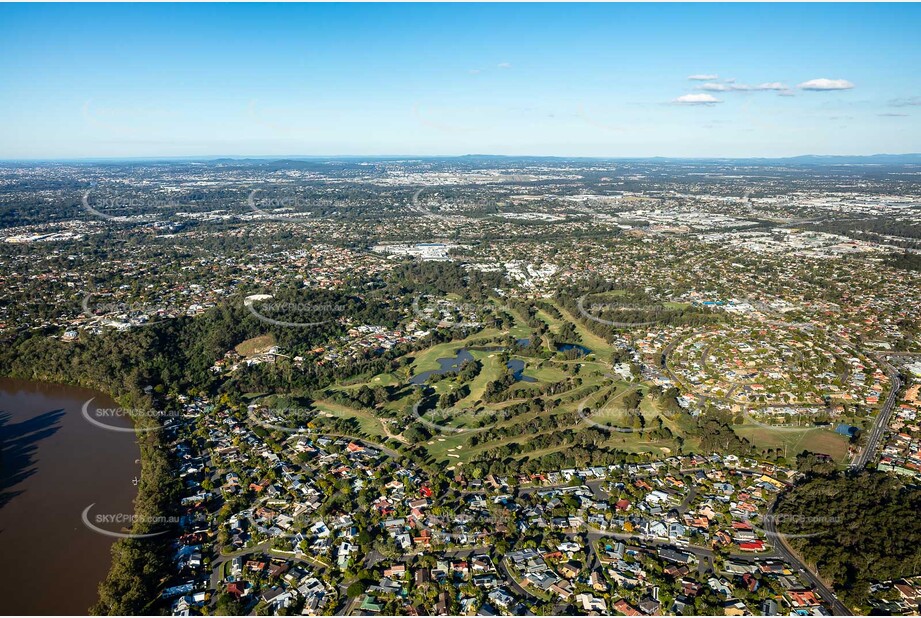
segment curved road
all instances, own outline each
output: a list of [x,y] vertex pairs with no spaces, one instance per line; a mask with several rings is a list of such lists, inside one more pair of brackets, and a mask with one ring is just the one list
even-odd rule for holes
[[893,368],[890,374],[891,382],[891,388],[888,396],[882,408],[878,414],[875,420],[865,447],[861,453],[852,465],[853,468],[860,469],[864,468],[868,463],[874,459],[882,438],[888,427],[890,417],[902,385],[899,375]]
[[766,535],[771,542],[776,552],[790,563],[797,566],[802,574],[819,593],[823,600],[830,605],[834,615],[841,616],[849,616],[854,614],[836,597],[831,589],[814,573],[805,565],[786,542],[783,535],[776,530],[775,519],[772,515],[778,500],[775,500],[768,510],[768,515],[765,519],[764,523]]

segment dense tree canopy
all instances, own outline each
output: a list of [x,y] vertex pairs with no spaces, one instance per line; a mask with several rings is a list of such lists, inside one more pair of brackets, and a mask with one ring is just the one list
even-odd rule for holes
[[866,601],[871,581],[883,581],[921,572],[921,488],[906,486],[899,478],[873,471],[855,475],[838,474],[808,478],[782,497],[776,509],[779,531],[789,535],[788,542],[809,562],[815,564],[822,576],[833,583],[836,592],[850,605],[859,605]]

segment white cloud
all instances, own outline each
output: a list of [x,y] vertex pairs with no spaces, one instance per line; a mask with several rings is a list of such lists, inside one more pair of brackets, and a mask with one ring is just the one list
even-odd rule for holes
[[880,117],[909,117],[909,114],[899,113],[881,113],[877,114]]
[[780,82],[770,82],[766,83],[763,83],[755,87],[756,90],[767,91],[788,91],[789,87],[784,84]]
[[784,84],[779,82],[770,82],[752,86],[752,85],[729,83],[723,83],[709,82],[697,87],[701,90],[715,92],[740,92],[763,91],[788,91],[791,89]]
[[921,96],[911,97],[898,99],[894,99],[890,101],[889,105],[893,107],[904,107],[921,106]]
[[508,69],[512,67],[511,63],[507,62],[502,62],[497,65],[497,68],[504,69]]
[[710,83],[706,83],[698,87],[701,90],[717,92],[724,92],[728,91],[733,90],[733,86],[728,84],[724,84],[711,82]]
[[711,105],[723,102],[722,101],[709,94],[687,94],[678,97],[671,102],[676,104],[691,105]]
[[691,80],[700,81],[709,81],[713,80],[718,79],[718,75],[714,74],[697,74],[693,75],[689,75],[687,79]]
[[801,83],[797,86],[800,90],[821,91],[845,90],[854,88],[854,84],[844,79],[837,79],[817,78]]

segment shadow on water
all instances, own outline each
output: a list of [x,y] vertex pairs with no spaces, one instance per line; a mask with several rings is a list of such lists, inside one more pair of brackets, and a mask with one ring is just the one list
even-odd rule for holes
[[60,422],[64,414],[64,409],[57,409],[17,423],[10,423],[11,414],[0,411],[0,509],[23,491],[10,491],[16,486],[35,473],[37,464],[36,455],[38,442],[53,435],[60,429]]

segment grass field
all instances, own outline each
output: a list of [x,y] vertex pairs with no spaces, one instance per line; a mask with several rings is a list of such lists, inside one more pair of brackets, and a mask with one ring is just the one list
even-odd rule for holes
[[573,323],[578,333],[582,339],[582,344],[591,350],[597,358],[609,359],[614,351],[613,346],[605,339],[593,333],[581,324],[579,320],[565,309],[557,305],[555,305],[566,320]]
[[532,359],[521,357],[516,357],[526,362],[526,366],[523,375],[534,378],[541,382],[552,383],[558,382],[566,378],[566,372],[559,367],[549,363],[539,363],[535,364]]
[[485,329],[463,339],[437,344],[417,353],[411,366],[413,375],[426,371],[439,369],[438,358],[455,357],[460,349],[502,334],[498,329]]
[[476,404],[482,397],[488,383],[497,379],[505,373],[505,365],[500,360],[500,355],[495,352],[472,351],[472,355],[482,363],[482,369],[477,377],[470,382],[470,395],[458,402],[457,407],[468,407]]
[[[525,429],[539,417],[560,416],[576,411],[584,401],[593,411],[591,420],[602,426],[630,429],[635,431],[610,431],[603,443],[604,447],[631,453],[647,453],[659,456],[677,453],[680,436],[686,451],[696,450],[700,443],[693,420],[663,414],[659,403],[648,395],[648,385],[614,379],[608,361],[614,350],[613,346],[580,323],[579,317],[556,305],[564,319],[555,319],[542,309],[536,315],[548,324],[552,332],[558,332],[564,320],[571,322],[581,339],[579,343],[591,349],[593,354],[586,358],[568,360],[545,353],[543,358],[512,356],[525,362],[524,374],[537,382],[518,382],[511,387],[513,399],[499,403],[484,403],[483,398],[486,386],[505,374],[504,355],[499,351],[469,349],[492,338],[511,334],[517,338],[534,336],[518,314],[510,312],[516,323],[506,331],[487,329],[466,338],[434,345],[413,354],[413,363],[397,372],[360,376],[347,385],[334,386],[334,390],[351,390],[365,385],[370,387],[385,386],[399,389],[394,399],[385,405],[391,414],[404,418],[418,394],[407,384],[410,376],[439,368],[438,358],[454,358],[460,349],[465,348],[483,365],[479,375],[466,384],[471,392],[458,402],[445,418],[432,414],[428,420],[447,429],[441,431],[435,426],[428,426],[433,436],[422,445],[435,460],[451,466],[463,465],[479,454],[511,443],[525,445],[537,435],[548,434],[565,429],[586,429],[592,425],[585,421],[564,421],[537,434],[526,433]],[[826,454],[842,464],[846,459],[848,443],[844,437],[827,430],[808,428],[797,431],[785,431],[754,425],[735,426],[738,434],[754,443],[757,448],[780,448],[789,460],[803,450]],[[527,412],[485,427],[516,427],[513,435],[468,447],[470,436],[485,432],[479,426],[505,408],[534,397],[542,387],[566,380],[578,365],[582,385],[572,390],[546,397],[563,400],[554,410]],[[413,420],[394,424],[369,412],[322,401],[315,402],[318,409],[336,416],[356,419],[364,433],[376,438],[397,437]],[[645,429],[640,432],[621,400],[635,390],[644,395],[639,409],[645,422]],[[432,384],[436,395],[462,387],[457,377],[448,377]],[[518,454],[516,458],[535,458],[557,451],[565,451],[570,445],[561,445]],[[658,418],[674,437],[651,439],[650,430],[658,426]],[[256,337],[251,346],[269,344]],[[466,430],[459,433],[446,428]]]
[[380,419],[365,411],[353,408],[324,400],[316,400],[313,405],[316,409],[341,418],[354,418],[358,423],[362,431],[371,437],[384,438],[395,438],[399,439],[395,434],[388,426],[386,420]]
[[[612,427],[630,427],[632,423],[625,423],[620,417],[628,418],[622,406],[618,406],[618,401],[629,392],[637,390],[645,392],[648,387],[630,382],[615,382],[598,374],[590,376],[583,375],[588,381],[580,387],[562,394],[573,399],[550,411],[528,413],[497,423],[494,427],[525,426],[538,417],[549,416],[575,411],[584,403],[593,409],[600,407],[605,408],[592,414],[592,420],[603,426],[609,420]],[[570,425],[559,425],[536,434],[517,434],[471,447],[465,446],[470,433],[461,434],[446,432],[435,436],[424,445],[430,455],[437,460],[457,465],[467,463],[475,456],[491,449],[514,443],[525,445],[537,435],[552,433],[566,428],[577,429],[590,427],[589,423],[581,421]],[[652,440],[646,432],[626,432],[612,431],[603,445],[630,453],[648,453],[660,456],[676,452],[679,444],[673,439]],[[684,431],[677,421],[661,415],[656,403],[647,397],[640,406],[648,429],[655,418],[661,416],[665,425],[671,429],[674,435],[683,435]],[[539,457],[546,454],[567,449],[570,445],[561,445],[515,455],[518,459]],[[464,427],[476,419],[464,415],[450,420],[446,423],[453,427]],[[487,404],[486,410],[498,410],[499,404]],[[588,392],[600,383],[606,384],[599,391]],[[528,384],[520,383],[513,388],[527,388]],[[565,372],[550,365],[561,375],[565,378]]]
[[242,356],[248,357],[265,352],[277,344],[274,335],[262,335],[243,341],[235,347],[235,351]]
[[797,430],[777,429],[755,425],[739,425],[734,428],[737,434],[751,441],[759,448],[779,448],[786,451],[786,459],[791,460],[799,453],[806,450],[817,453],[826,454],[839,464],[846,463],[848,452],[848,442],[845,437],[830,430],[817,428]]
[[529,338],[533,336],[532,330],[527,326],[523,317],[517,312],[510,309],[507,311],[515,319],[515,324],[509,330],[509,334],[516,338]]

